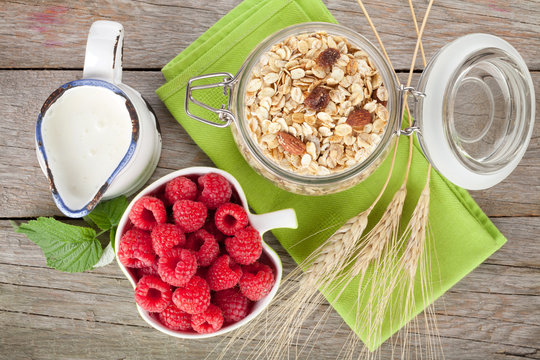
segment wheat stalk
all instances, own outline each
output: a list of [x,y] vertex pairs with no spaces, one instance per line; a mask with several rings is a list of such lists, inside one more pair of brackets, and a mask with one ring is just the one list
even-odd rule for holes
[[366,237],[359,244],[360,250],[352,267],[351,276],[357,276],[359,275],[364,276],[370,263],[374,260],[379,259],[391,240],[397,233],[407,192],[405,184],[403,184],[400,189],[396,192],[394,196],[380,220]]
[[[430,195],[429,174],[428,179],[409,222],[402,235],[398,238],[394,235],[387,239],[388,234],[392,232],[391,228],[400,224],[395,222],[396,215],[391,215],[392,211],[399,211],[400,201],[404,201],[404,186],[398,191],[381,220],[370,234],[366,235],[367,244],[361,249],[356,261],[350,272],[351,276],[360,275],[358,294],[359,301],[365,292],[370,291],[366,304],[356,303],[356,330],[363,328],[369,340],[375,342],[380,342],[382,334],[382,326],[388,314],[393,311],[399,311],[402,315],[400,322],[405,323],[407,319],[413,317],[416,308],[414,288],[418,267],[420,266],[419,278],[422,288],[422,305],[426,305],[432,297],[432,289],[429,277],[431,270],[427,268],[428,260],[425,256],[427,246],[426,242]],[[401,358],[406,358],[408,354],[409,329],[414,328],[414,334],[420,334],[418,321],[415,317],[410,324],[405,326]],[[355,334],[351,334],[347,340],[342,358],[353,359],[359,343],[359,339]],[[427,340],[433,335],[437,336],[436,323],[433,314],[429,308],[424,315]],[[402,309],[390,306],[392,295],[396,287],[402,296],[396,303],[404,305]],[[372,285],[366,289],[361,287],[370,263],[373,269],[368,281]],[[360,354],[361,358],[377,358],[377,354],[368,352],[366,348],[362,348]],[[429,341],[425,351],[429,354],[437,354],[437,349]],[[405,247],[396,265],[393,259],[398,257],[399,251]]]
[[[355,329],[362,327],[367,331],[368,341],[379,342],[382,332],[383,323],[387,313],[391,311],[390,302],[392,294],[398,285],[401,273],[407,273],[406,290],[400,293],[406,294],[405,307],[406,311],[402,323],[412,315],[416,308],[414,302],[414,283],[418,265],[425,253],[427,219],[428,221],[430,195],[429,182],[431,167],[429,164],[427,181],[405,232],[411,236],[396,268],[392,260],[397,257],[405,241],[403,236],[397,240],[398,227],[406,194],[406,186],[412,162],[412,152],[413,140],[411,136],[409,143],[409,156],[405,175],[402,186],[395,195],[380,221],[361,243],[363,247],[359,251],[349,275],[354,276],[360,275],[357,299]],[[420,29],[419,30],[411,0],[408,0],[418,38],[410,69],[407,86],[410,86],[417,53],[420,48],[425,67],[425,57],[421,40],[433,2],[430,1]],[[423,304],[427,304],[431,291],[431,284],[426,279],[430,273],[422,266],[421,276]],[[370,264],[374,266],[369,281],[371,285],[367,302],[361,309],[361,301],[363,293],[368,290],[362,287],[366,273]],[[345,347],[345,357],[353,358],[359,339],[353,334],[348,338],[348,343]],[[375,34],[384,54],[390,63],[388,55],[366,9],[361,0],[357,0]],[[363,348],[359,356],[373,358],[377,356]],[[401,358],[406,357],[408,348],[406,344],[402,349]],[[426,316],[426,328],[429,336],[429,317]],[[430,342],[428,350],[430,354],[435,354]],[[417,324],[415,319],[412,323]]]
[[[429,251],[429,247],[432,239],[428,227],[430,192],[429,184],[432,167],[430,163],[427,172],[426,183],[419,198],[418,202],[404,233],[404,238],[408,236],[408,240],[399,265],[405,278],[405,289],[401,291],[405,296],[403,316],[412,317],[416,309],[414,287],[415,289],[415,279],[419,282],[422,298],[422,307],[425,307],[424,316],[425,338],[427,342],[426,351],[429,358],[437,358],[439,353],[443,359],[444,355],[441,345],[433,306],[428,305],[433,297],[431,277],[431,264],[426,255]],[[420,46],[424,68],[427,65],[421,41],[421,37],[430,12],[433,0],[428,4],[421,29],[419,30],[414,11],[412,0],[408,0],[410,9],[418,38],[415,54]],[[413,332],[418,337],[420,333],[418,318],[414,318],[411,324],[407,324],[404,330],[405,335],[402,351],[402,358],[408,351],[409,328],[414,328]],[[414,57],[409,76],[408,83],[412,78],[412,66],[415,61]],[[432,337],[438,341],[438,347],[432,343]]]
[[[425,242],[425,232],[429,210],[429,173],[431,169],[431,164],[428,170],[428,180],[417,205],[407,229],[411,235],[397,272],[391,260],[397,257],[398,253],[404,242],[403,238],[395,240],[403,203],[393,201],[403,192],[403,201],[406,193],[406,186],[411,165],[412,148],[413,142],[411,136],[409,144],[409,157],[403,184],[380,221],[376,226],[377,230],[361,253],[353,267],[352,275],[360,274],[355,324],[357,330],[361,326],[367,330],[368,341],[379,342],[383,323],[388,311],[392,293],[399,283],[400,271],[405,271],[409,273],[408,284],[413,284],[418,264]],[[407,87],[411,84],[413,70],[418,50],[420,47],[425,66],[425,57],[421,39],[433,0],[429,4],[420,30],[419,30],[411,0],[408,0],[418,38],[410,69]],[[363,289],[362,285],[368,266],[374,261],[371,279],[371,287],[367,301],[362,312],[360,299],[367,289]],[[358,338],[352,333],[344,349],[346,357],[352,358],[358,343]],[[374,32],[385,55],[389,61],[387,53],[366,9],[361,0],[357,0]],[[406,292],[408,305],[414,301],[414,293],[409,286]],[[376,354],[369,354],[364,347],[361,353],[365,357],[376,357]],[[406,352],[401,352],[403,358]]]
[[[419,284],[419,290],[421,294],[421,307],[426,307],[424,311],[424,338],[426,342],[425,351],[428,358],[445,357],[441,346],[436,346],[432,341],[432,337],[436,341],[440,341],[433,307],[428,305],[433,298],[431,276],[432,272],[430,259],[426,255],[430,253],[431,242],[433,241],[428,225],[430,194],[429,182],[431,173],[428,173],[426,183],[418,200],[417,205],[405,230],[400,240],[406,244],[403,253],[398,262],[398,267],[401,277],[401,286],[398,293],[402,295],[399,303],[404,305],[398,310],[402,315],[401,321],[404,322],[415,314],[416,308],[415,284]],[[402,359],[409,351],[409,334],[413,333],[420,350],[422,351],[422,344],[420,322],[418,318],[414,318],[410,323],[405,326],[402,336]]]

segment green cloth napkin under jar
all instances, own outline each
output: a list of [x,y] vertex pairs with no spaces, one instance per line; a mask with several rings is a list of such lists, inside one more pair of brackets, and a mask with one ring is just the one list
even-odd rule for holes
[[[297,230],[281,229],[272,232],[297,263],[301,261],[350,218],[364,210],[371,204],[381,188],[390,168],[391,155],[371,177],[349,190],[332,195],[313,197],[297,195],[281,190],[255,172],[245,161],[239,152],[229,129],[217,128],[200,123],[188,117],[184,110],[184,103],[186,84],[191,77],[214,72],[228,72],[235,74],[254,47],[270,34],[296,23],[320,21],[325,22],[337,22],[319,0],[245,0],[224,17],[161,70],[167,82],[156,92],[172,114],[200,147],[218,167],[231,173],[241,183],[251,207],[259,214],[284,208],[294,208],[297,214],[299,226]],[[465,190],[453,185],[434,170],[431,177],[431,196],[429,220],[434,244],[429,254],[439,265],[432,270],[433,301],[459,281],[504,244],[506,240]],[[355,313],[350,310],[355,302],[358,283],[349,286],[334,306],[337,311],[372,351],[405,324],[400,313],[391,314],[385,321],[380,339],[368,342],[364,328],[354,329]],[[428,164],[416,143],[414,149],[412,166],[408,184],[408,192],[402,223],[406,225],[415,206],[426,179]],[[370,227],[379,220],[387,205],[402,183],[407,161],[409,139],[402,137],[399,144],[396,165],[389,187],[369,218]],[[222,100],[216,92],[204,100],[218,106]],[[423,310],[420,291],[416,298],[417,314]],[[362,20],[360,14],[350,14]]]

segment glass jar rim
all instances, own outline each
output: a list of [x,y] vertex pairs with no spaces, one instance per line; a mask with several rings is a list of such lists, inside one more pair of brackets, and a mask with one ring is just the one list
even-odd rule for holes
[[[395,132],[401,112],[399,108],[399,93],[398,84],[393,71],[381,52],[365,37],[346,27],[336,24],[320,22],[311,22],[292,25],[271,35],[261,42],[250,54],[237,75],[238,81],[236,88],[233,92],[234,96],[233,103],[235,104],[237,121],[235,123],[249,150],[259,163],[275,175],[300,184],[321,185],[343,181],[360,174],[379,158],[390,143]],[[253,68],[259,61],[261,56],[275,44],[286,39],[291,36],[322,31],[332,35],[343,36],[351,43],[368,54],[369,58],[375,65],[388,91],[389,98],[387,108],[389,112],[389,119],[381,140],[371,152],[366,159],[348,169],[327,175],[301,175],[283,168],[263,154],[259,146],[252,137],[246,120],[244,103],[247,85]]]

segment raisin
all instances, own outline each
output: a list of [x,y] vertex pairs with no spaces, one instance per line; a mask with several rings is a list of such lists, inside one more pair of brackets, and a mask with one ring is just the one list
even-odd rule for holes
[[306,98],[303,103],[309,108],[315,111],[320,111],[324,109],[328,104],[330,99],[329,96],[329,90],[325,88],[321,87],[316,87]]
[[340,53],[337,49],[333,48],[328,48],[326,49],[320,53],[316,60],[316,63],[320,66],[325,68],[329,68],[333,66],[335,63],[340,57]]

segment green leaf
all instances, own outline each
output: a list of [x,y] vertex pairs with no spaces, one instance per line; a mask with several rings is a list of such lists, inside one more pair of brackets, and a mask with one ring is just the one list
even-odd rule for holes
[[121,218],[129,203],[124,195],[111,200],[102,202],[97,205],[92,212],[87,215],[87,218],[102,230],[109,230],[112,228],[117,226]]
[[117,227],[113,227],[110,231],[110,244],[113,250],[115,251],[115,239]]
[[97,227],[97,225],[92,221],[88,215],[84,216],[83,215],[83,219],[89,226],[93,227]]
[[102,247],[99,241],[96,237],[96,233],[94,229],[65,224],[52,218],[41,217],[25,224],[21,224],[16,231],[24,234],[41,248],[47,260],[47,266],[63,271],[70,272],[80,272],[91,269],[97,263],[101,256],[103,251]]

